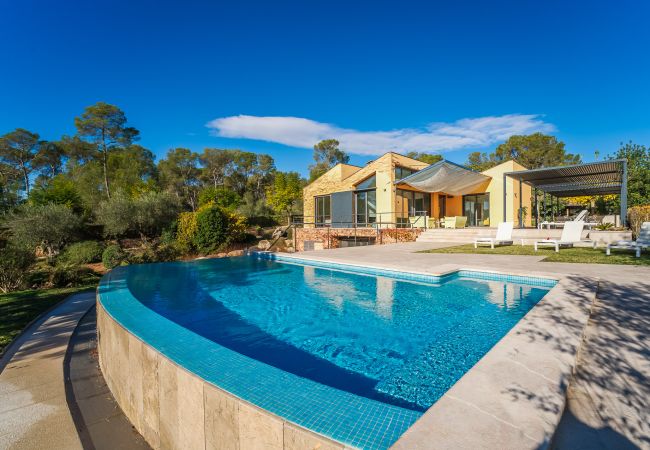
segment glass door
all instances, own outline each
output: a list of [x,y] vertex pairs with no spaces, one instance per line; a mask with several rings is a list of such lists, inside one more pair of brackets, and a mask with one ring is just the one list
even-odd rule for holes
[[359,191],[355,192],[355,217],[357,226],[373,226],[377,219],[376,202],[376,190],[369,190],[367,191]]
[[489,194],[474,194],[472,195],[467,195],[463,196],[463,213],[468,219],[468,226],[474,227],[483,226],[490,226],[489,217]]

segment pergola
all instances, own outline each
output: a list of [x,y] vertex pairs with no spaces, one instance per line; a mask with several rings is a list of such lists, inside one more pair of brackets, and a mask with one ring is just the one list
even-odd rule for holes
[[[620,213],[622,225],[626,226],[627,204],[627,159],[616,159],[569,166],[564,166],[509,172],[503,175],[504,186],[503,201],[503,220],[506,221],[507,194],[505,189],[507,177],[520,181],[519,186],[519,193],[520,211],[522,207],[522,187],[524,183],[533,187],[535,193],[534,198],[537,203],[537,190],[544,193],[543,201],[546,205],[546,194],[557,199],[569,197],[615,194],[620,195]],[[523,217],[519,213],[519,227],[523,229]],[[540,218],[536,216],[538,223]],[[537,204],[535,210],[537,215]]]

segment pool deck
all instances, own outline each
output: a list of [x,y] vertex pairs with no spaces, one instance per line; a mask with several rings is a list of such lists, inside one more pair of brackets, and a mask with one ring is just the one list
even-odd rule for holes
[[[542,447],[563,449],[584,448],[650,448],[650,408],[646,407],[650,394],[650,268],[638,266],[556,263],[541,262],[543,257],[531,256],[477,255],[417,253],[417,251],[453,245],[440,243],[406,243],[381,246],[373,246],[298,253],[300,258],[417,272],[440,273],[460,267],[514,273],[531,273],[569,279],[575,282],[599,279],[596,296],[584,334],[574,373],[570,378],[565,407],[553,400],[551,393],[534,389],[511,389],[508,393],[514,403],[527,404],[537,410],[561,418],[552,438],[540,443]],[[509,421],[496,415],[490,419],[484,408],[479,404],[484,391],[474,391],[476,401],[444,399],[450,403],[467,402],[466,413],[474,409],[492,426],[477,434],[475,424],[465,416],[448,417],[441,423],[435,415],[426,423],[427,414],[396,444],[396,448],[446,448],[445,442],[459,444],[466,448],[516,448],[519,444],[508,445],[501,439],[505,436],[497,423],[506,429],[526,424],[521,410],[513,409],[517,420]],[[550,344],[561,349],[567,342],[549,330],[539,329],[527,337],[541,344]],[[570,326],[572,318],[568,314],[556,314],[554,320]],[[469,437],[470,433],[480,439],[474,443]],[[430,411],[444,405],[439,401]],[[522,442],[533,443],[522,436]],[[536,439],[540,436],[527,436]]]

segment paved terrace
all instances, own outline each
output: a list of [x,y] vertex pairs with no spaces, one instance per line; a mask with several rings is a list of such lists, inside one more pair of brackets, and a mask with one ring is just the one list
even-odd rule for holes
[[[650,268],[638,266],[555,263],[540,262],[544,257],[530,256],[479,255],[413,253],[455,244],[417,243],[388,245],[348,248],[322,251],[302,252],[296,256],[402,270],[442,272],[447,265],[458,265],[485,270],[528,271],[551,274],[597,277],[600,281],[595,304],[585,334],[585,341],[579,355],[577,368],[568,390],[568,402],[551,446],[557,449],[603,449],[650,448],[650,409],[647,402],[650,397]],[[540,408],[549,406],[542,396],[537,397],[534,392],[519,393],[538,403]],[[555,338],[549,333],[538,338],[547,340]]]
[[46,313],[22,333],[10,346],[4,357],[0,361],[0,449],[82,449],[109,450],[123,449],[136,450],[149,448],[142,438],[136,433],[113,399],[104,382],[95,357],[95,291],[74,294]]

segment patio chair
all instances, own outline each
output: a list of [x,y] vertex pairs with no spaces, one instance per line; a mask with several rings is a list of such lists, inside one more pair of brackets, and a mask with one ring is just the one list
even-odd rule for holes
[[466,224],[467,220],[467,216],[452,216],[450,217],[445,217],[444,220],[444,227],[447,228],[464,228]]
[[474,247],[478,249],[478,245],[483,244],[489,244],[493,250],[495,248],[495,244],[500,245],[512,245],[513,243],[512,237],[513,227],[513,222],[503,222],[498,225],[497,232],[495,237],[477,237],[474,241]]
[[642,248],[650,248],[650,222],[643,222],[638,236],[636,241],[630,240],[623,240],[613,243],[608,243],[606,250],[606,255],[610,256],[612,248],[630,250],[635,250],[636,256],[638,259],[641,255]]
[[539,246],[551,246],[555,248],[555,252],[559,252],[560,247],[571,247],[576,243],[581,242],[588,242],[592,244],[595,249],[596,242],[587,240],[582,241],[581,236],[584,226],[584,221],[570,221],[565,223],[560,239],[548,239],[535,241],[534,246],[535,251],[537,251]]
[[[564,227],[565,224],[572,222],[584,221],[584,220],[588,214],[588,210],[585,209],[580,211],[571,221],[554,222],[554,221],[548,222],[550,221],[544,221],[539,224],[538,228],[543,229],[545,225],[549,229],[552,227]],[[590,222],[585,224],[590,226],[599,224]]]

